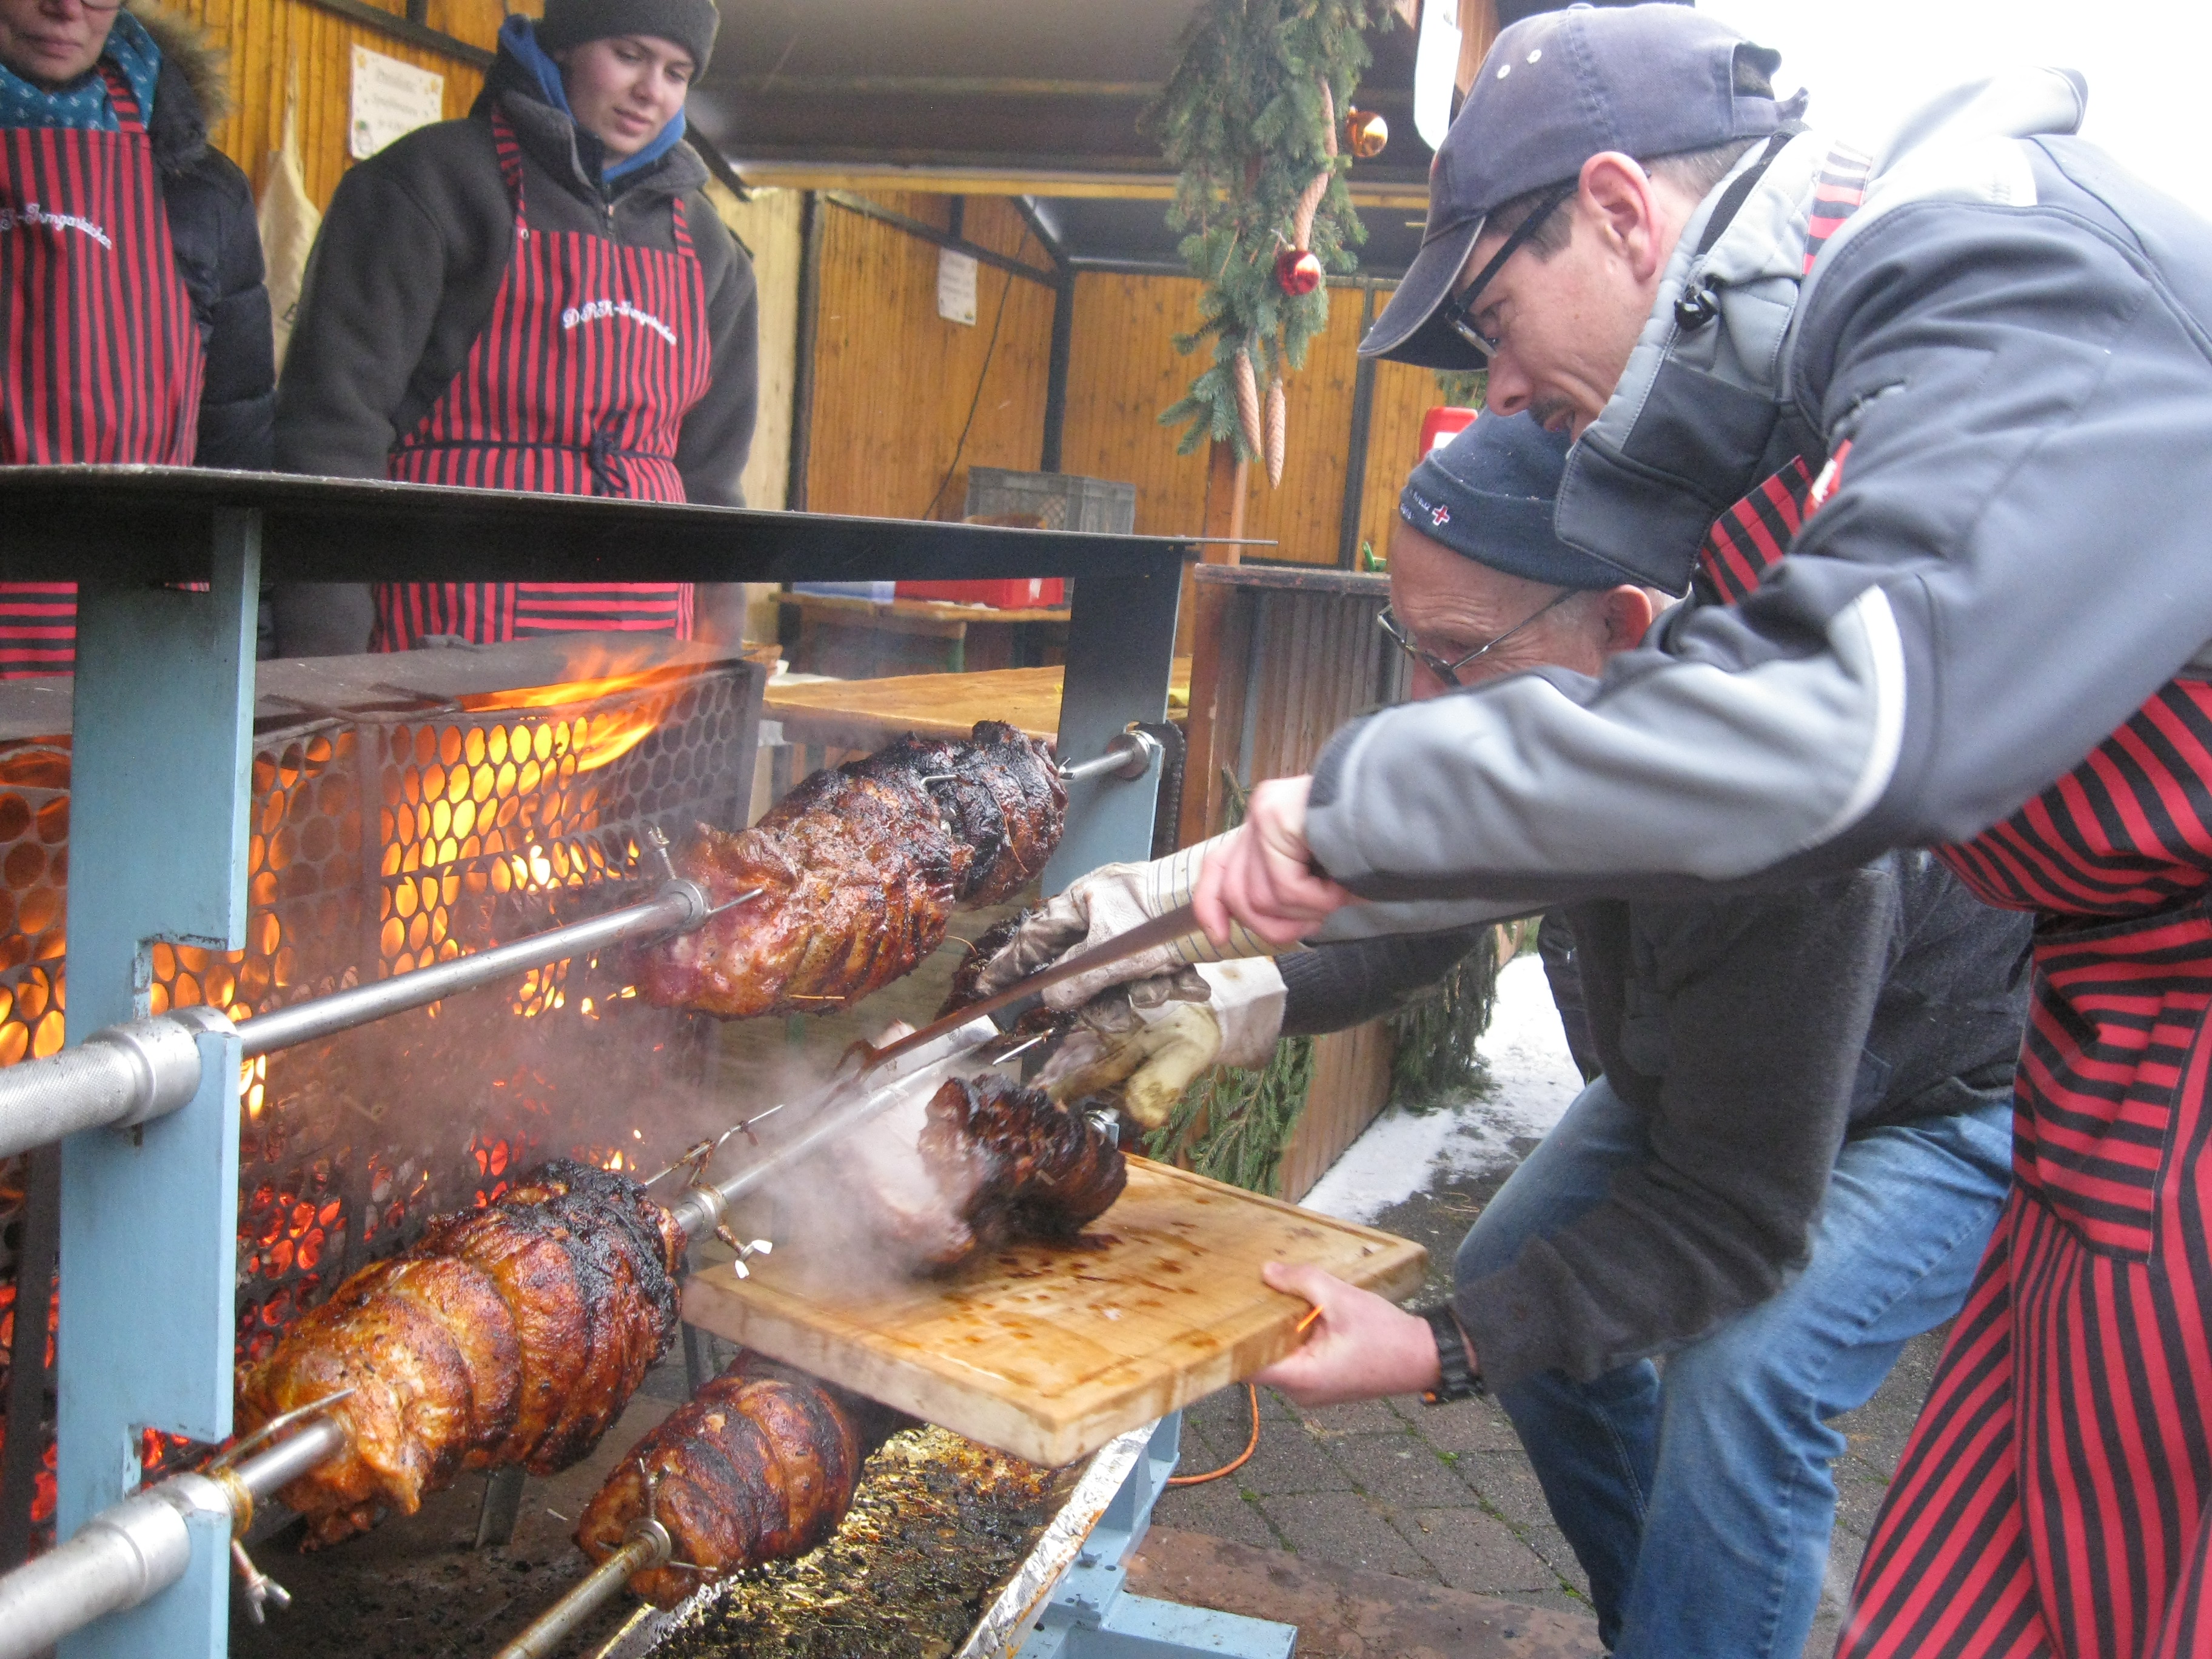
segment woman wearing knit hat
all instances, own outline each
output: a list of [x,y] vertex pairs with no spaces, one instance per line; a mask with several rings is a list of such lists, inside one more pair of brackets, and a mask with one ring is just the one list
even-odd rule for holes
[[[708,62],[720,19],[712,0],[549,0],[542,21],[511,15],[501,29],[498,56],[470,117],[417,130],[352,169],[337,191],[310,261],[278,392],[278,461],[300,473],[738,506],[757,403],[757,293],[750,262],[702,195],[707,169],[683,140],[686,90]],[[596,628],[693,634],[696,596],[689,584],[409,583],[280,589],[277,648],[285,655],[404,649],[438,635],[484,642]],[[733,638],[736,590],[700,589],[696,632]]]

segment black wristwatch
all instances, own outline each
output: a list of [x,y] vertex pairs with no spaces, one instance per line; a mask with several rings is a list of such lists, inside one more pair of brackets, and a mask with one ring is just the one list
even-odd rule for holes
[[1479,1371],[1469,1366],[1468,1345],[1462,1328],[1449,1305],[1414,1311],[1429,1324],[1436,1344],[1441,1370],[1438,1387],[1424,1392],[1422,1399],[1431,1406],[1487,1395],[1487,1388]]

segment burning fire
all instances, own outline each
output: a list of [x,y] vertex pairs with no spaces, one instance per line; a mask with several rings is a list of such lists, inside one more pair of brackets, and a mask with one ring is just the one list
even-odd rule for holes
[[[471,712],[577,707],[626,693],[671,675],[670,671],[636,667],[650,655],[643,647],[626,655],[595,647],[570,665],[571,678],[561,684],[470,696],[460,699],[461,707]],[[659,726],[666,710],[666,699],[650,699],[572,721],[568,747],[579,772],[601,769],[627,753]]]

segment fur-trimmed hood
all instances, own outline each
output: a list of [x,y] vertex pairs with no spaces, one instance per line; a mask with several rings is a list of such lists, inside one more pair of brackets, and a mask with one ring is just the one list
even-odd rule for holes
[[159,3],[159,0],[127,0],[126,9],[149,32],[161,51],[165,63],[178,70],[197,101],[203,125],[210,126],[228,117],[233,107],[227,79],[228,53],[214,45],[204,29],[196,21]]

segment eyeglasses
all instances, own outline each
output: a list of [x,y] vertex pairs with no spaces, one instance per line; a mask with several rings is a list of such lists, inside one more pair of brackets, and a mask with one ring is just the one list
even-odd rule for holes
[[1454,661],[1446,661],[1420,648],[1388,605],[1377,616],[1377,623],[1400,650],[1449,688],[1461,689],[1464,684],[1459,676],[1462,672],[1582,591],[1569,587],[1562,591],[1530,616],[1474,651]]
[[1505,264],[1559,208],[1575,195],[1579,187],[1579,178],[1564,181],[1508,236],[1504,243],[1460,295],[1448,298],[1438,313],[1446,325],[1487,364],[1500,342],[1483,333],[1473,320],[1481,295]]

